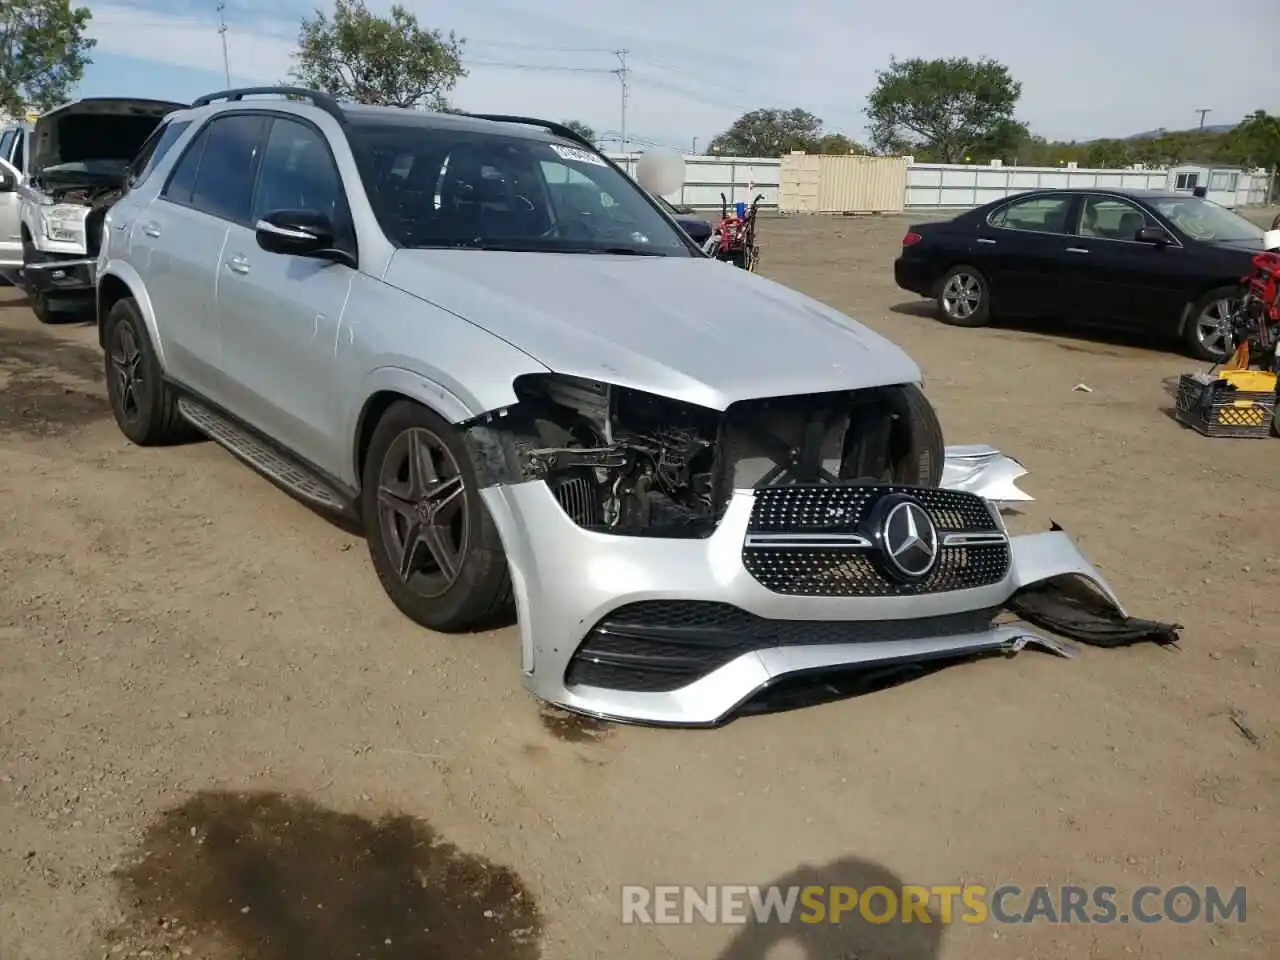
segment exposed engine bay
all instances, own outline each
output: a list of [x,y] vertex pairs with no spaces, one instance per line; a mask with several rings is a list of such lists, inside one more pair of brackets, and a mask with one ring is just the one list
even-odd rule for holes
[[686,537],[711,535],[734,490],[797,483],[887,482],[936,487],[943,465],[942,437],[931,407],[915,385],[747,401],[720,412],[625,388],[559,375],[523,377],[515,386],[520,403],[471,428],[472,439],[497,439],[505,453],[506,469],[491,482],[544,480],[578,526],[621,534]]

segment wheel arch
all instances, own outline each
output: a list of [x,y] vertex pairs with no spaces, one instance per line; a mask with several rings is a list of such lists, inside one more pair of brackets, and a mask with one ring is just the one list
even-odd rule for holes
[[1179,338],[1186,334],[1187,326],[1191,319],[1192,308],[1205,296],[1216,289],[1229,287],[1244,290],[1239,276],[1230,276],[1216,279],[1199,284],[1184,304],[1182,308],[1177,326],[1176,334]]
[[420,404],[451,424],[458,425],[484,412],[474,409],[447,387],[428,377],[407,369],[395,367],[380,367],[369,376],[362,392],[364,399],[355,414],[351,430],[352,442],[350,466],[354,488],[359,489],[369,445],[378,422],[390,407],[398,401],[408,401]]
[[105,345],[105,321],[112,307],[122,299],[132,298],[137,304],[145,325],[147,334],[162,369],[166,366],[164,339],[159,336],[153,307],[141,278],[131,266],[125,263],[116,262],[111,264],[106,271],[98,276],[95,295],[96,315],[99,344]]

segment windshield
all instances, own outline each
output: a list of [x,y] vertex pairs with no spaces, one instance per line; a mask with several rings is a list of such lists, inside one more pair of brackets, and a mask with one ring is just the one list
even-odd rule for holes
[[1264,230],[1229,210],[1209,201],[1194,197],[1180,198],[1158,198],[1149,202],[1159,213],[1185,234],[1193,239],[1207,241],[1261,241]]
[[688,241],[648,200],[636,184],[593,152],[573,144],[454,128],[401,123],[355,125],[352,136],[367,191],[383,231],[398,245],[411,248],[452,247],[574,253],[611,253],[659,256],[695,256]]

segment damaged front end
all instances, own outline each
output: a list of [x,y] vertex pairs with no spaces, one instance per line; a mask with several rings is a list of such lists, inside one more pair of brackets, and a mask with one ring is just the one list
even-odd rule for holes
[[747,400],[719,412],[608,384],[554,375],[533,375],[516,381],[517,403],[464,425],[485,501],[504,541],[519,613],[526,684],[539,696],[573,710],[616,719],[685,725],[719,723],[759,690],[798,674],[907,663],[1021,649],[1029,643],[1068,657],[1075,649],[1054,634],[1086,642],[1176,638],[1175,627],[1129,619],[1103,578],[1061,530],[1011,537],[996,504],[1031,499],[1013,483],[1026,469],[989,447],[944,447],[933,410],[915,385]]

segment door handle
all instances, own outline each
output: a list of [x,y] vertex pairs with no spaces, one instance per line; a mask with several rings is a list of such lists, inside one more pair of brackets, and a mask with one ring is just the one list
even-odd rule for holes
[[250,264],[248,258],[243,256],[234,256],[225,261],[227,267],[234,273],[242,275],[247,274],[250,270]]
[[161,232],[159,224],[150,221],[149,223],[143,224],[141,228],[144,234],[149,237],[156,238],[160,236]]
[[992,239],[978,237],[975,241],[980,244],[994,245],[998,242]]
[[1067,253],[1078,254],[1086,254],[1089,252],[1086,248],[1070,247],[1065,249]]

